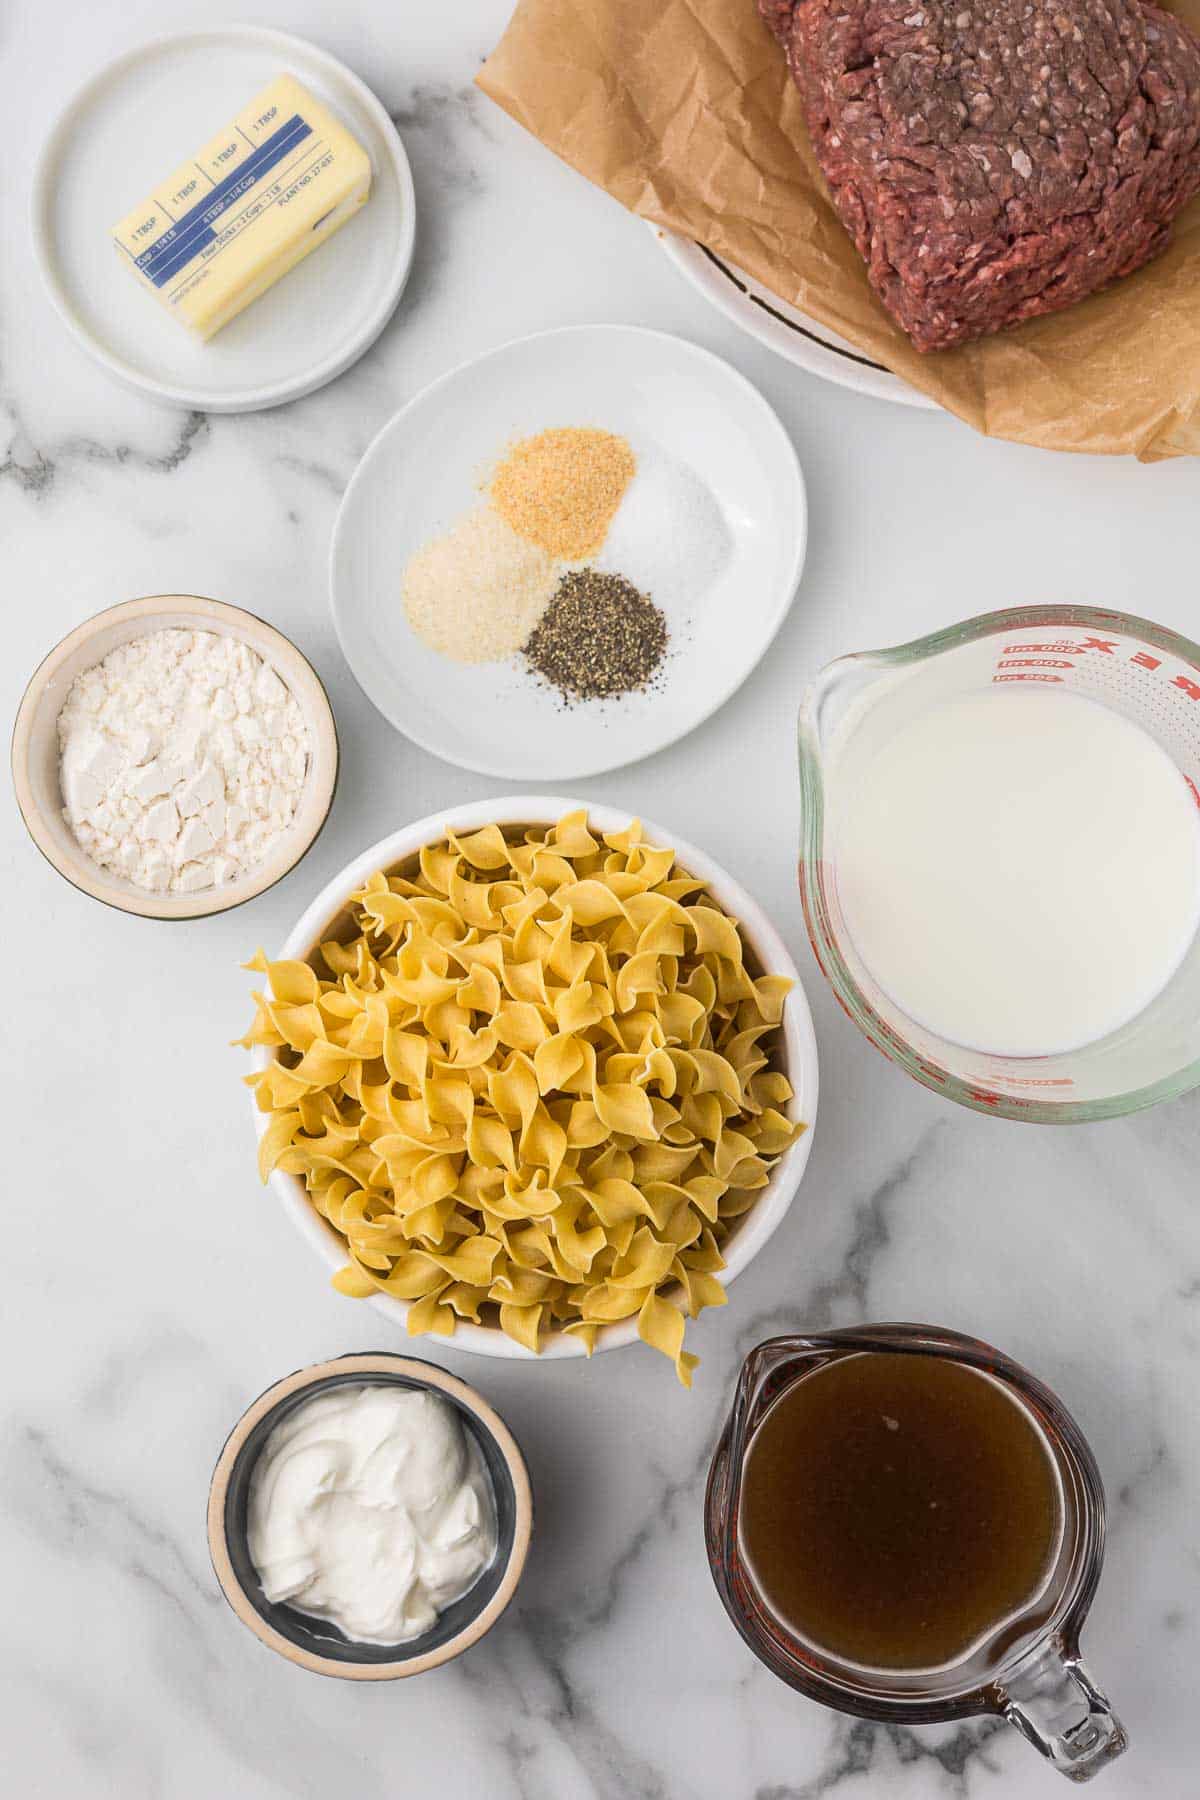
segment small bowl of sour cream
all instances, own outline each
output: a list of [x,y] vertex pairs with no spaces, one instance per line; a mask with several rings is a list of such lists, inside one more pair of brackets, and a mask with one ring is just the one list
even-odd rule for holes
[[267,1389],[237,1422],[218,1459],[208,1499],[208,1536],[214,1571],[231,1608],[259,1639],[288,1660],[316,1673],[355,1680],[395,1679],[420,1673],[450,1660],[478,1642],[504,1611],[522,1574],[532,1528],[532,1496],[524,1459],[509,1429],[482,1397],[462,1381],[419,1359],[378,1353],[343,1357],[296,1372]]

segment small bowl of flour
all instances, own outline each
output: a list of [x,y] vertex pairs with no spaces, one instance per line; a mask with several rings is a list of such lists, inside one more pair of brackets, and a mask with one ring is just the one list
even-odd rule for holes
[[77,628],[44,660],[25,693],[14,730],[12,761],[17,801],[34,842],[55,868],[82,891],[130,913],[157,918],[191,918],[228,910],[265,891],[296,865],[321,830],[332,803],[338,764],[337,736],[329,701],[314,670],[292,643],[253,615],[215,601],[187,596],[156,596],[109,609]]

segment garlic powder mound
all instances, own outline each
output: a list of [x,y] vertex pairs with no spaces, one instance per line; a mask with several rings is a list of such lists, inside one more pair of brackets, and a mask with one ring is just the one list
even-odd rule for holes
[[591,557],[600,550],[624,494],[636,471],[636,459],[627,439],[608,431],[589,427],[552,428],[512,445],[490,482],[490,498],[497,511],[520,535],[568,563]]
[[519,536],[490,507],[481,506],[466,515],[447,533],[425,545],[408,563],[402,584],[405,612],[413,631],[428,647],[458,662],[472,664],[503,660],[516,653],[527,640],[548,605],[557,584],[558,565],[546,551]]

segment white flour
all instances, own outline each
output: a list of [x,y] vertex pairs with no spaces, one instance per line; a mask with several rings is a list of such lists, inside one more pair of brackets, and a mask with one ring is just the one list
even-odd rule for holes
[[84,849],[98,864],[153,892],[191,892],[233,881],[264,856],[290,824],[307,775],[309,744],[301,710],[284,683],[244,642],[214,632],[164,628],[134,639],[79,676],[71,686],[58,719],[64,816]]

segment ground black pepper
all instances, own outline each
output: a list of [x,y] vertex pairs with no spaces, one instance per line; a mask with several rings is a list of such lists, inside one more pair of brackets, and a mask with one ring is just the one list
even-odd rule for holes
[[565,574],[540,621],[523,649],[536,672],[570,701],[611,697],[644,688],[652,680],[665,652],[668,637],[666,620],[659,608],[624,577],[587,568]]

